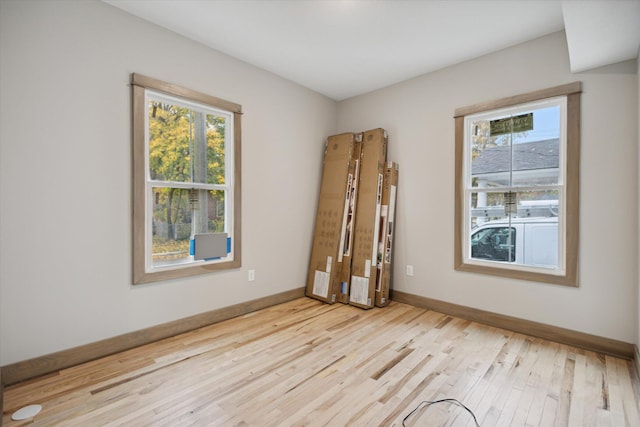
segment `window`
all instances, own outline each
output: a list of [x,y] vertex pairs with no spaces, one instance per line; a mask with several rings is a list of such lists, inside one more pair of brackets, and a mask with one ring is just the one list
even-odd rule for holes
[[240,267],[240,130],[241,106],[204,94],[137,74],[133,74],[133,170],[134,174],[133,251],[133,283],[143,283],[189,276],[224,269]]
[[566,85],[458,109],[455,115],[456,153],[455,270],[473,272],[577,287],[578,218],[580,82]]
[[471,258],[478,259],[483,259],[499,261],[506,261],[515,262],[515,256],[516,230],[514,228],[495,226],[490,227],[481,229],[474,231],[471,237]]

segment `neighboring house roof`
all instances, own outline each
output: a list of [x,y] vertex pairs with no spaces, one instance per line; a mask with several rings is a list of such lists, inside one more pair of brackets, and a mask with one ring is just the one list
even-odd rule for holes
[[[559,138],[547,140],[513,144],[513,171],[519,171],[543,169],[555,169],[559,168]],[[502,172],[507,172],[509,169],[510,147],[508,146],[498,146],[487,148],[477,157],[472,162],[472,176]]]

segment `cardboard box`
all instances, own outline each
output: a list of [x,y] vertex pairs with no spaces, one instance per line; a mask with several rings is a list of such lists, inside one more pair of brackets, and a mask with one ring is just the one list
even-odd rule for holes
[[351,264],[353,252],[353,248],[358,190],[360,172],[362,148],[362,133],[358,133],[355,137],[354,149],[349,167],[347,188],[347,192],[345,196],[345,208],[343,220],[343,228],[340,245],[341,251],[338,258],[337,269],[337,301],[347,304],[349,301],[349,289],[351,273]]
[[351,270],[351,280],[349,292],[349,304],[364,308],[370,308],[374,307],[377,267],[377,263],[380,216],[382,201],[383,173],[386,160],[387,142],[387,133],[382,129],[375,129],[364,132],[362,144],[362,158],[356,212],[356,222]]
[[306,289],[307,296],[333,304],[336,300],[337,282],[337,261],[341,251],[340,244],[342,236],[349,168],[354,153],[355,139],[355,133],[345,133],[338,135],[330,136],[327,140],[324,157],[323,171],[318,204]]
[[382,201],[380,219],[377,264],[377,281],[375,293],[375,306],[382,307],[388,305],[393,269],[393,240],[395,228],[395,211],[399,168],[397,163],[388,161],[385,165],[382,195]]

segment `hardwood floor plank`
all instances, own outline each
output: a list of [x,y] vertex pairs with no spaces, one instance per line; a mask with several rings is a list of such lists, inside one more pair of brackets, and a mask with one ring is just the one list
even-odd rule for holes
[[615,358],[612,358],[612,362],[616,365],[618,383],[622,390],[624,391],[622,395],[623,403],[623,407],[625,418],[631,426],[635,425],[640,426],[640,415],[638,409],[639,400],[638,400],[636,395],[632,391],[632,377],[630,373],[632,370],[628,361]]
[[528,381],[528,386],[532,395],[532,399],[531,404],[522,425],[533,426],[542,425],[541,420],[543,416],[545,404],[550,389],[546,386],[553,383],[553,369],[548,368],[553,366],[558,354],[560,345],[556,343],[548,343],[545,345],[542,343],[543,350],[545,350],[542,355],[535,371],[530,377]]
[[[8,427],[27,425],[44,426],[261,426],[400,426],[403,418],[423,401],[454,397],[471,409],[482,426],[611,426],[640,425],[637,379],[632,362],[472,322],[437,312],[392,301],[387,307],[364,310],[344,304],[328,305],[310,298],[302,298],[59,371],[52,375],[5,387],[3,424]],[[476,426],[469,412],[454,404],[443,403],[421,408],[408,420],[407,425]],[[43,411],[32,420],[17,422],[10,419],[11,412],[29,403],[42,403]]]
[[475,408],[476,416],[481,425],[495,425],[500,415],[502,404],[503,389],[508,391],[511,388],[514,377],[510,372],[515,362],[517,355],[525,342],[524,337],[519,334],[513,334],[503,346],[491,367],[483,377],[483,381],[488,383],[486,392],[483,395],[481,400]]
[[585,388],[586,384],[585,383],[586,359],[584,355],[577,354],[575,359],[573,380],[573,384],[570,391],[571,399],[569,410],[569,416],[568,427],[580,427],[585,426],[584,401],[586,397]]

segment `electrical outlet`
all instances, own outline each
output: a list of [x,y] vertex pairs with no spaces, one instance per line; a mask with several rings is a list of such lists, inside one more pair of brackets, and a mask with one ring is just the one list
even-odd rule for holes
[[255,270],[248,270],[248,281],[250,282],[255,281]]
[[413,270],[413,266],[411,265],[407,265],[406,268],[406,275],[409,276],[413,276],[414,272]]

